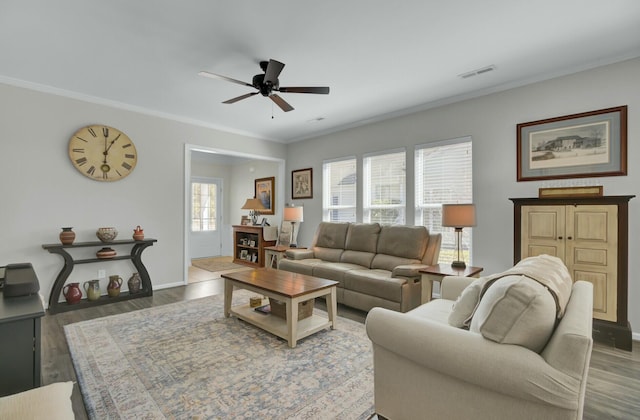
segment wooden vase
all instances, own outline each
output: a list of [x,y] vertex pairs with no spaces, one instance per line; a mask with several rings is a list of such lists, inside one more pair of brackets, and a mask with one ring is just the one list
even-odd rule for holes
[[76,236],[75,232],[72,231],[72,227],[63,227],[61,232],[59,236],[60,240],[63,245],[71,245],[74,241]]

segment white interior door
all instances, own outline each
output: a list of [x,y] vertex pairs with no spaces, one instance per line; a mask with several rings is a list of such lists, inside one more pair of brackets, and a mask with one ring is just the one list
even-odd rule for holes
[[210,178],[192,177],[191,182],[191,219],[189,235],[190,247],[190,259],[216,256],[220,256],[222,251],[221,224],[222,216],[221,212],[223,199],[222,194],[222,179]]

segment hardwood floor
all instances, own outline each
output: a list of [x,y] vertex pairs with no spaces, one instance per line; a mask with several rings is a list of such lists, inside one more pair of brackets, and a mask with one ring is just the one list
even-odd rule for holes
[[[64,381],[77,381],[64,335],[63,326],[71,323],[165,304],[223,293],[223,280],[217,280],[202,281],[179,287],[154,291],[153,296],[52,315],[47,314],[42,321],[42,368],[43,384]],[[640,342],[633,342],[633,352],[618,350],[602,344],[595,343],[589,372],[584,413],[584,419],[640,419]],[[77,384],[75,384],[72,399],[76,419],[86,419],[87,415]],[[338,310],[339,315],[363,323],[367,313],[339,305]],[[319,300],[316,305],[324,310],[324,302]]]

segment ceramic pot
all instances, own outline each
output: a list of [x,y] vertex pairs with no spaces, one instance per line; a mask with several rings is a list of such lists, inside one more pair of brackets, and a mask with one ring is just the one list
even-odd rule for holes
[[101,294],[100,289],[99,280],[91,280],[84,283],[83,287],[87,295],[87,299],[90,301],[94,301],[99,299]]
[[63,294],[68,304],[76,304],[81,300],[82,296],[82,291],[80,290],[79,283],[69,283],[63,287]]
[[140,277],[138,273],[134,273],[128,281],[128,289],[130,294],[135,294],[140,292],[142,282]]
[[114,276],[109,276],[109,282],[107,288],[107,290],[109,297],[117,297],[120,293],[121,286],[123,282],[123,280],[120,276],[116,275],[112,275]]
[[72,231],[72,227],[63,227],[61,232],[59,236],[60,240],[63,245],[71,245],[74,241],[76,236],[74,232]]
[[133,231],[133,239],[137,241],[143,240],[144,238],[144,232],[142,228],[138,225]]
[[118,232],[116,228],[112,227],[102,227],[97,230],[96,235],[102,242],[110,242],[114,240],[117,236]]
[[101,259],[108,259],[112,258],[116,256],[116,251],[109,247],[105,247],[96,252],[96,256]]

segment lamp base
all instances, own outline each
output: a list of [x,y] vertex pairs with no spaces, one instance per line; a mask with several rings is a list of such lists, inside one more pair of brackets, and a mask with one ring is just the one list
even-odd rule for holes
[[456,268],[466,268],[466,265],[464,261],[454,261],[451,263],[451,267]]

